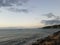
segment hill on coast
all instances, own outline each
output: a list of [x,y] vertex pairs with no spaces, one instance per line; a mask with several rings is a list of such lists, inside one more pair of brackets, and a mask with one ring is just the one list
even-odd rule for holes
[[52,28],[60,28],[60,25],[55,25],[51,26],[46,26],[42,28],[44,29],[49,28],[47,29]]

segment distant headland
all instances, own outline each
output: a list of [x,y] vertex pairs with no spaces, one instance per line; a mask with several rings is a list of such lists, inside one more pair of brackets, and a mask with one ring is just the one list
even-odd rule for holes
[[44,29],[55,28],[60,28],[60,25],[52,25],[54,26],[49,26],[41,27]]

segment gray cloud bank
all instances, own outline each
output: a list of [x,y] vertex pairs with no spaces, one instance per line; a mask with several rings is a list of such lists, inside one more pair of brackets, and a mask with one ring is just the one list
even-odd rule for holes
[[22,4],[27,2],[29,0],[0,0],[0,7],[3,6],[13,6],[14,4],[18,5],[22,5]]
[[51,13],[46,14],[44,15],[49,19],[45,20],[47,19],[40,21],[46,25],[59,25],[60,23],[60,17],[55,15]]
[[[28,1],[29,0],[0,0],[0,8],[3,7],[5,8],[8,7],[10,8],[6,8],[11,11],[22,12],[27,12],[28,10],[23,8],[18,10],[19,7],[20,9],[20,7],[17,6],[21,6],[22,6],[26,4]],[[13,10],[12,8],[13,6]],[[18,7],[17,9],[16,7],[17,7]]]
[[29,11],[26,9],[20,9],[14,8],[10,8],[7,10],[14,12],[23,12],[27,13]]

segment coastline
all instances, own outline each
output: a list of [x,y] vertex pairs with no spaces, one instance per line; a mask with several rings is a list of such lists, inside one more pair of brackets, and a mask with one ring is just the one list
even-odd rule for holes
[[[55,35],[55,33],[59,35],[58,33],[60,33],[60,29],[48,29],[40,30],[39,28],[39,31],[37,29],[37,32],[38,32],[40,33],[37,33],[32,34],[32,36],[29,35],[29,37],[23,37],[21,38],[19,34],[17,39],[17,37],[16,37],[12,39],[5,41],[0,42],[0,45],[41,45],[41,43],[39,42],[46,40],[48,39],[46,38],[50,39],[48,37]],[[44,43],[43,41],[42,43]],[[25,31],[25,30],[24,29],[24,31]],[[32,30],[31,29],[31,31],[32,31]],[[35,30],[34,29],[34,31],[35,31]],[[51,31],[50,32],[50,30],[51,30]],[[44,32],[45,32],[45,33],[44,34]],[[11,38],[11,37],[10,36],[10,38]]]
[[60,45],[60,31],[56,32],[51,35],[49,35],[49,36],[42,39],[39,39],[35,42],[31,44],[34,45]]

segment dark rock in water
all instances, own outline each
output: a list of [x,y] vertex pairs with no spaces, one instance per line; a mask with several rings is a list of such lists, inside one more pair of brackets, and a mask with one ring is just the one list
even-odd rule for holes
[[31,45],[60,45],[60,31],[59,31],[51,35],[48,35],[50,36],[43,38],[45,39],[39,39],[34,43]]

